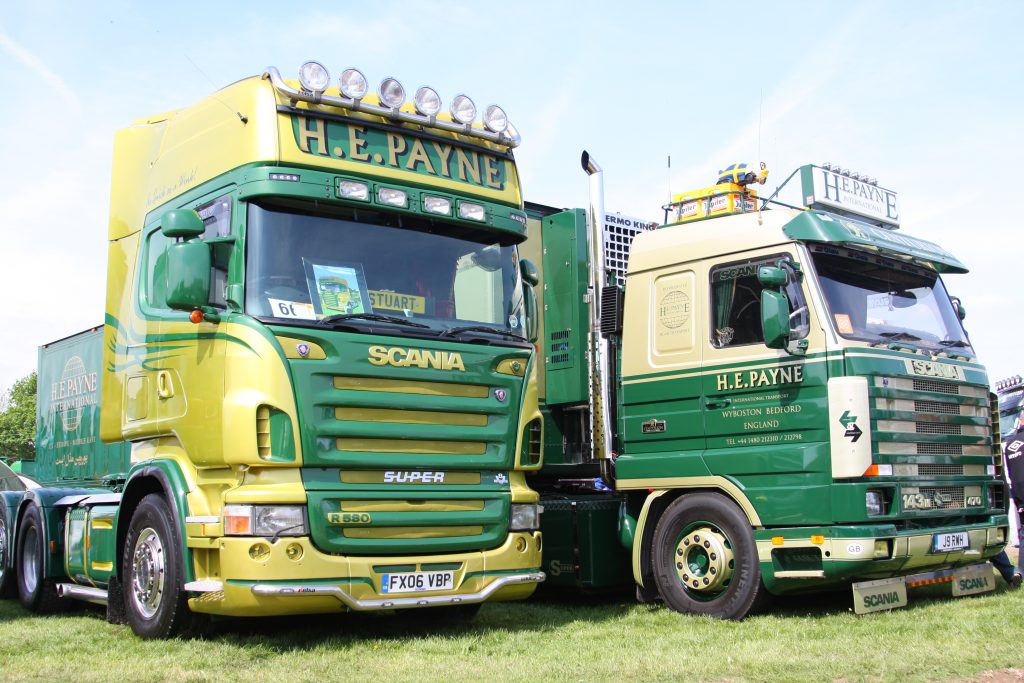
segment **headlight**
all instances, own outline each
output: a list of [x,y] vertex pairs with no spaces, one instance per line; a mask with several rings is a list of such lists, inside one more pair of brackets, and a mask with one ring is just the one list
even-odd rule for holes
[[459,217],[467,220],[484,221],[485,219],[485,211],[483,205],[467,202],[459,202]]
[[423,86],[418,89],[415,94],[414,99],[416,110],[421,114],[427,116],[434,116],[441,110],[441,98],[435,90],[427,86]]
[[379,203],[391,206],[405,208],[407,205],[407,192],[395,188],[379,187],[377,191],[377,199]]
[[455,120],[463,124],[468,124],[472,123],[476,115],[476,107],[472,100],[466,95],[458,94],[453,100],[450,106],[450,112]]
[[315,61],[308,61],[301,65],[299,72],[299,78],[302,88],[310,92],[321,93],[326,89],[330,81],[329,73],[323,65]]
[[363,99],[368,91],[368,83],[364,75],[358,69],[348,68],[341,73],[339,84],[339,88],[343,96],[355,100]]
[[511,506],[510,525],[510,530],[514,531],[533,530],[538,529],[540,525],[540,515],[543,510],[542,507],[536,504],[514,504]]
[[365,183],[354,181],[344,180],[340,180],[338,184],[338,191],[341,198],[365,201],[369,200],[369,186]]
[[381,103],[393,109],[401,106],[405,101],[405,93],[404,88],[400,82],[393,78],[388,77],[381,82],[378,91]]
[[483,121],[488,130],[497,133],[504,132],[508,126],[508,119],[506,114],[501,107],[492,104],[487,107],[483,117]]
[[451,201],[443,197],[428,195],[424,195],[423,200],[423,207],[426,212],[442,215],[449,215],[451,212]]
[[304,506],[264,505],[226,505],[223,510],[225,535],[273,537],[277,536],[299,536],[308,534],[305,518]]
[[883,514],[883,498],[881,492],[870,490],[866,492],[866,510],[868,516],[879,516]]

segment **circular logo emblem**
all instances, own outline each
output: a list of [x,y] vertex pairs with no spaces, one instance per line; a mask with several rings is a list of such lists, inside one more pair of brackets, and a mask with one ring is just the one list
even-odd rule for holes
[[495,389],[495,398],[500,402],[504,402],[507,397],[507,392],[503,389]]
[[689,321],[690,313],[690,303],[689,298],[683,291],[675,290],[665,294],[660,301],[658,309],[658,317],[661,324],[666,328],[675,329],[682,327]]
[[310,351],[310,345],[303,343],[299,343],[296,348],[300,356],[304,358],[307,357]]

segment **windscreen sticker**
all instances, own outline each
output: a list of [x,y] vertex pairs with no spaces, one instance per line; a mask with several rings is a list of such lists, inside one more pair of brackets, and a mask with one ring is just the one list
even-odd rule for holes
[[854,330],[849,315],[845,314],[834,314],[834,318],[839,332],[842,334],[853,334]]
[[308,320],[316,320],[317,318],[313,305],[309,303],[297,302],[267,297],[275,317]]
[[369,296],[373,309],[380,309],[398,311],[408,313],[424,314],[426,310],[426,297],[402,293],[391,290],[369,290]]

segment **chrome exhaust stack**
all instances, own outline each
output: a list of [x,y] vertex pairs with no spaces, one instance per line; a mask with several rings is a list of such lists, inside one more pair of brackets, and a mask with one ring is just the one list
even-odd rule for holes
[[590,309],[588,336],[588,363],[591,379],[589,388],[591,435],[591,456],[593,460],[611,459],[613,449],[610,387],[615,378],[609,374],[610,362],[609,342],[601,333],[601,297],[607,284],[607,273],[605,267],[604,201],[603,170],[587,152],[583,151],[581,158],[582,169],[589,175],[590,196],[588,213],[589,279],[587,299]]

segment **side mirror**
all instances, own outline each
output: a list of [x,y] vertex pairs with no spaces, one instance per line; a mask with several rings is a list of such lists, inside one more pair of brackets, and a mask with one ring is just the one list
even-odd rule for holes
[[536,343],[539,336],[539,318],[538,303],[535,291],[532,286],[527,286],[524,292],[524,312],[526,323],[526,332],[528,340],[532,343]]
[[788,278],[786,271],[782,268],[773,266],[761,266],[758,271],[758,279],[760,284],[765,288],[774,287],[783,287],[787,284]]
[[962,322],[966,316],[966,311],[959,297],[951,297],[950,300],[958,317]]
[[167,251],[166,274],[166,303],[172,309],[177,310],[192,311],[208,305],[211,282],[211,251],[209,245],[199,240],[176,243],[169,246]]
[[163,216],[161,222],[161,231],[167,237],[173,239],[182,238],[186,241],[203,235],[205,231],[205,225],[196,211],[192,210],[177,209],[168,211]]
[[536,287],[539,283],[539,273],[535,265],[529,259],[520,259],[520,270],[523,281],[532,287]]
[[[786,347],[791,332],[789,314],[789,303],[788,298],[784,293],[767,290],[762,291],[761,306],[761,320],[765,343],[768,348],[782,349]],[[767,269],[762,267],[762,271]]]
[[211,250],[209,245],[198,239],[205,231],[205,225],[195,210],[178,209],[166,212],[161,219],[161,231],[168,238],[185,240],[169,245],[166,254],[166,302],[171,309],[189,311],[199,309],[208,304],[211,281]]

